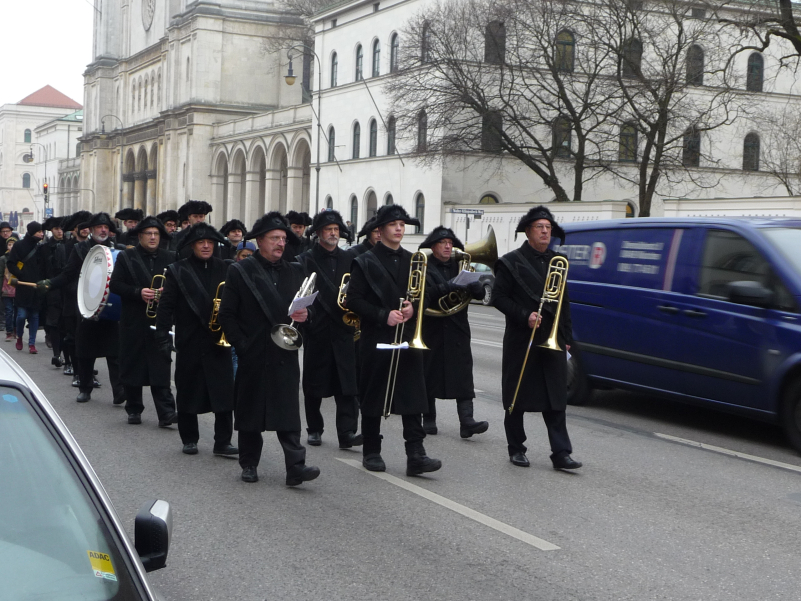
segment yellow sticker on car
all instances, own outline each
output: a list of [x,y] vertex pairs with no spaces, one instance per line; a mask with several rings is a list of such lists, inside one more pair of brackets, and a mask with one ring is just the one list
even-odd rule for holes
[[111,560],[110,556],[105,553],[89,550],[91,551],[87,551],[92,568],[96,577],[113,581],[117,580]]

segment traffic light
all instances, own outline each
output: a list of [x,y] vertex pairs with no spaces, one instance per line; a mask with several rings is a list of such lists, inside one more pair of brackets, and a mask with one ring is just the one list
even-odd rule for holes
[[44,183],[43,186],[43,190],[44,202],[47,203],[48,201],[48,193],[49,187],[48,183]]

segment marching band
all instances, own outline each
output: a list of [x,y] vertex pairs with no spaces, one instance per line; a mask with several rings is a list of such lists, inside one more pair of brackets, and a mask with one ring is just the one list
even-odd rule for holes
[[[336,407],[335,427],[339,449],[361,448],[364,469],[385,472],[380,423],[391,416],[400,414],[406,453],[406,475],[416,476],[441,470],[442,461],[428,456],[423,441],[437,433],[437,399],[455,399],[461,439],[485,433],[490,423],[474,419],[474,385],[470,327],[466,309],[471,300],[484,298],[484,288],[470,274],[476,261],[490,266],[496,274],[491,303],[506,317],[502,362],[502,401],[509,458],[514,466],[528,467],[524,412],[540,412],[548,431],[554,469],[577,470],[566,425],[567,363],[572,336],[566,281],[568,260],[550,248],[551,238],[565,235],[546,206],[533,207],[519,222],[517,231],[527,237],[520,247],[498,259],[494,235],[466,248],[451,229],[438,225],[414,252],[402,246],[407,226],[420,226],[400,205],[382,206],[355,237],[337,211],[326,209],[316,215],[270,212],[257,220],[249,232],[242,221],[232,218],[219,231],[205,222],[213,207],[204,201],[191,200],[178,209],[151,216],[130,208],[114,215],[127,229],[121,234],[109,214],[85,212],[28,225],[27,236],[6,250],[3,291],[8,339],[22,349],[25,321],[29,322],[29,352],[34,353],[40,314],[55,367],[74,377],[78,402],[86,404],[97,387],[95,359],[106,357],[113,404],[124,404],[129,425],[142,424],[143,388],[149,385],[160,427],[177,426],[185,454],[198,454],[198,414],[214,412],[214,456],[238,458],[243,482],[257,482],[264,431],[274,431],[284,452],[287,486],[296,486],[319,477],[319,468],[306,464],[306,447],[301,443],[301,389],[308,445],[321,446],[325,426],[321,410],[323,399],[333,397]],[[176,397],[170,387],[173,359]],[[42,242],[43,229],[52,235]]]

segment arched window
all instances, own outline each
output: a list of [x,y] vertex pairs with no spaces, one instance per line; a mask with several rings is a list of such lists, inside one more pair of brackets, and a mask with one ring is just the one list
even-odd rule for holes
[[745,136],[743,147],[743,165],[742,169],[745,171],[759,171],[760,147],[760,137],[755,133],[750,133]]
[[425,197],[423,193],[419,193],[415,200],[415,218],[420,222],[420,226],[418,227],[417,232],[421,232],[425,231],[424,226]]
[[162,80],[162,76],[161,69],[158,70],[157,91],[157,101],[159,106],[161,106],[161,96]]
[[763,91],[764,69],[764,61],[763,56],[759,53],[755,52],[749,56],[747,66],[747,72],[746,91],[759,92]]
[[350,201],[350,220],[354,231],[358,231],[358,222],[357,224],[358,216],[358,201],[356,196],[352,194]]
[[358,122],[354,125],[353,132],[353,145],[352,158],[356,159],[360,158],[360,125]]
[[148,104],[148,85],[149,83],[148,78],[146,75],[144,82],[144,93],[143,91],[144,106],[145,110],[147,110]]
[[398,66],[399,42],[399,37],[397,33],[392,35],[390,42],[390,73],[394,73],[397,72]]
[[573,34],[569,31],[563,30],[557,34],[555,42],[554,55],[554,66],[557,71],[566,72],[574,72],[575,48],[575,39]]
[[638,140],[638,132],[636,126],[631,123],[625,123],[620,127],[619,148],[619,162],[636,162],[637,158]]
[[427,152],[427,128],[428,130],[427,115],[424,110],[418,114],[417,125],[417,152]]
[[390,116],[387,122],[387,154],[392,155],[396,153],[396,120],[394,116]]
[[335,52],[331,58],[331,70],[330,87],[337,87],[338,62],[338,56]]
[[380,44],[379,40],[374,40],[372,48],[372,77],[377,77],[380,73]]
[[388,193],[385,199],[385,205],[393,205],[394,203],[394,199],[392,194],[390,193],[389,195]]
[[32,133],[30,129],[25,129],[24,134],[24,143],[31,143],[32,141]]
[[506,32],[504,23],[496,20],[488,23],[485,29],[485,48],[484,61],[493,64],[503,64],[505,58],[506,44]]
[[425,22],[422,27],[421,40],[421,53],[420,51],[421,62],[426,63],[431,61],[431,30],[429,22]]
[[138,82],[137,89],[137,111],[141,111],[142,107],[142,102],[143,83],[140,75]]
[[76,145],[76,157],[80,157],[81,151],[81,144],[79,141]]
[[561,116],[554,120],[552,127],[552,145],[554,156],[560,158],[569,158],[571,155],[571,125],[567,118]]
[[151,101],[150,105],[153,109],[156,93],[156,87],[155,74],[151,73]]
[[701,137],[699,132],[693,126],[686,130],[683,138],[682,159],[682,164],[687,167],[696,167],[700,166]]
[[335,162],[335,129],[333,126],[329,128],[328,137],[328,162]]
[[132,99],[131,112],[134,113],[136,109],[136,83],[134,80],[132,83]]
[[363,78],[363,49],[360,43],[356,49],[356,60],[355,77],[355,81],[361,81]]
[[636,78],[641,71],[641,67],[643,48],[641,41],[635,38],[625,41],[622,49],[621,60],[621,76],[624,78]]
[[185,78],[186,76],[186,82],[190,82],[190,66],[191,62],[189,57],[187,57],[186,64],[186,73]]
[[377,123],[375,119],[370,121],[369,132],[369,156],[373,157],[377,156]]
[[25,188],[30,188],[31,186],[31,177],[29,173],[24,173],[22,177],[22,187]]
[[498,153],[502,152],[502,140],[503,122],[502,115],[496,111],[491,111],[482,116],[482,131],[481,148],[483,152]]
[[686,84],[694,86],[702,86],[704,82],[704,53],[702,48],[696,44],[688,48],[686,70]]
[[499,204],[498,198],[491,194],[486,194],[480,199],[479,204]]
[[333,209],[333,200],[331,196],[330,195],[326,197],[326,207],[329,209]]

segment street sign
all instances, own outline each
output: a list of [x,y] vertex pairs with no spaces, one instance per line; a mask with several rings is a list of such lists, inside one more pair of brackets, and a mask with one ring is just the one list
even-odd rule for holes
[[484,210],[480,209],[472,209],[452,208],[450,211],[451,213],[468,214],[479,216],[484,215]]
[[53,217],[53,208],[48,207],[48,208],[45,209],[45,218],[49,218]]

